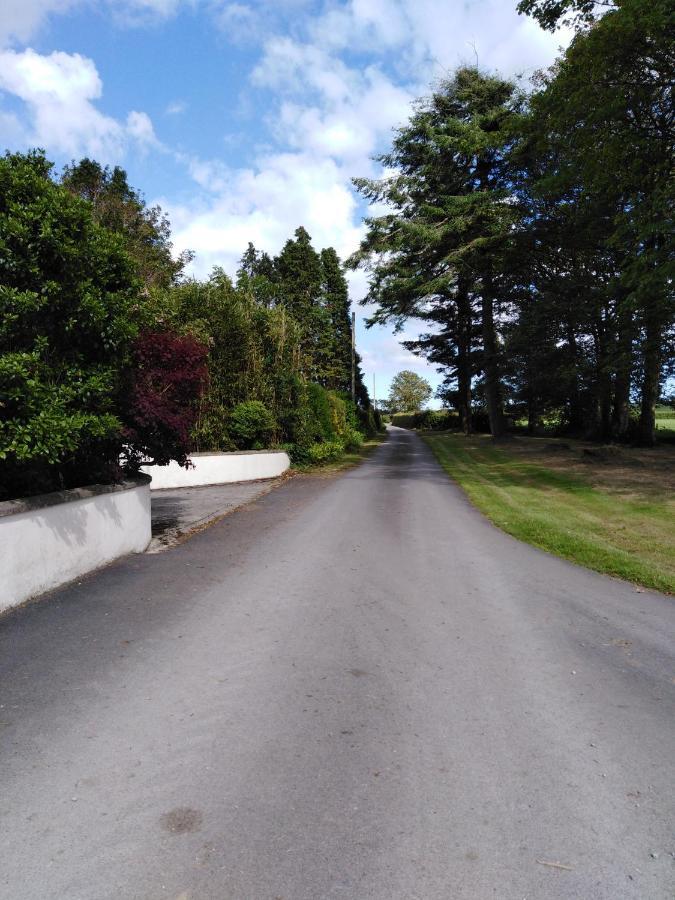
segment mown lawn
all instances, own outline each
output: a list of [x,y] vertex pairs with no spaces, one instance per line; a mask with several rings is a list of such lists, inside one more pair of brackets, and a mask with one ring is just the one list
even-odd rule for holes
[[657,407],[656,414],[656,423],[657,435],[662,439],[675,440],[675,409],[668,407]]
[[517,538],[582,565],[654,589],[675,593],[675,448],[665,447],[643,451],[618,449],[596,459],[597,449],[579,442],[553,442],[542,439],[519,438],[496,447],[489,437],[426,433],[424,437],[448,474],[460,484],[474,504],[500,528]]

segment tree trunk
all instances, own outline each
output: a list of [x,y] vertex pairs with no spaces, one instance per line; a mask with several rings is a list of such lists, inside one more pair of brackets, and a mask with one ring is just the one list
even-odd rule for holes
[[497,340],[494,322],[494,311],[491,291],[485,289],[482,299],[482,323],[483,345],[485,380],[485,391],[490,427],[493,438],[503,437],[507,429],[503,412],[502,402]]
[[655,422],[655,407],[659,397],[661,368],[661,351],[662,331],[655,315],[647,318],[645,333],[642,391],[640,417],[638,431],[638,440],[641,446],[652,446],[656,443]]
[[569,404],[568,429],[571,434],[579,434],[583,431],[584,419],[584,415],[582,406],[581,393],[579,386],[579,354],[576,336],[574,329],[571,323],[567,323],[567,338],[572,364],[572,378],[568,400]]
[[471,331],[472,325],[471,304],[465,290],[460,286],[457,299],[458,325],[458,360],[457,364],[458,396],[457,403],[462,431],[467,436],[472,433],[472,389],[471,382],[472,378],[471,361]]
[[607,341],[607,327],[600,313],[598,313],[593,330],[596,360],[595,365],[595,376],[593,417],[590,424],[588,435],[592,440],[610,441],[611,435],[612,390]]
[[531,395],[527,402],[528,414],[527,434],[531,435],[535,435],[540,419],[540,415],[538,405]]
[[611,379],[608,372],[602,371],[599,377],[599,399],[600,421],[600,439],[604,442],[610,441],[612,436],[611,418],[612,412],[612,400]]
[[633,323],[630,311],[620,311],[617,344],[617,359],[615,371],[614,393],[612,415],[612,432],[614,437],[620,439],[625,438],[628,431],[630,414],[630,396],[632,357]]

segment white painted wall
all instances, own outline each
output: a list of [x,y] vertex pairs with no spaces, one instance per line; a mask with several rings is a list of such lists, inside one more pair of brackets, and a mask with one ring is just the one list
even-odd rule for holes
[[209,454],[195,454],[191,457],[194,467],[189,469],[183,469],[175,461],[166,466],[153,466],[143,467],[140,471],[152,477],[151,490],[201,486],[272,478],[280,475],[290,467],[290,459],[285,451],[253,451]]
[[[145,551],[151,537],[150,492],[148,483],[126,483],[109,490],[92,487],[22,501],[8,501],[0,504],[0,612],[19,604],[31,597],[54,588],[95,569],[125,554]],[[69,502],[53,502],[55,498],[68,498]]]

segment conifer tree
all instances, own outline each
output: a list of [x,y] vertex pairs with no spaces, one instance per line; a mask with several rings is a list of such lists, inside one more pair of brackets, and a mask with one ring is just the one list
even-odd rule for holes
[[330,320],[322,303],[323,270],[320,256],[313,247],[309,233],[301,226],[295,232],[295,238],[287,241],[279,255],[273,260],[280,300],[300,326],[302,334],[301,346],[304,373],[309,380],[324,383],[331,349],[329,336]]
[[[543,89],[533,97],[533,129],[545,147],[546,164],[533,190],[562,206],[571,204],[586,211],[581,233],[587,247],[594,247],[594,261],[589,271],[596,286],[604,281],[605,299],[592,324],[592,336],[598,358],[602,432],[626,433],[633,371],[639,375],[639,440],[646,445],[655,442],[655,411],[675,320],[675,301],[672,288],[673,267],[672,222],[673,207],[672,176],[675,147],[673,123],[672,86],[675,81],[675,21],[669,0],[617,0],[592,28],[580,30],[556,67],[544,78]],[[560,7],[584,7],[573,2],[561,4],[541,3],[520,4],[524,10]],[[567,232],[563,247],[575,242],[575,236]]]
[[348,286],[343,267],[334,248],[330,247],[321,251],[322,277],[322,301],[329,327],[328,335],[330,343],[330,350],[325,377],[326,387],[343,392],[349,392],[351,388],[351,329],[350,306]]
[[[410,316],[424,315],[430,304],[453,307],[443,319],[456,323],[450,338],[456,345],[464,409],[469,395],[473,361],[481,368],[492,434],[497,437],[505,431],[499,321],[508,300],[508,283],[504,275],[503,259],[518,213],[512,202],[512,178],[509,153],[521,124],[523,101],[512,83],[471,68],[463,68],[419,104],[409,123],[398,130],[392,151],[381,158],[382,164],[396,174],[379,181],[358,178],[354,183],[369,201],[384,201],[395,211],[367,220],[368,232],[358,252],[352,257],[351,264],[369,266],[371,273],[368,301],[379,306],[371,322],[401,321]],[[474,310],[479,314],[481,344],[478,353],[472,346]]]

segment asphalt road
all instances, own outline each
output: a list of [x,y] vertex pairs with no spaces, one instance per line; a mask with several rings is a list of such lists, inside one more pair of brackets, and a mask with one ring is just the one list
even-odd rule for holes
[[326,897],[353,900],[546,900],[550,898],[670,900],[675,896],[675,600],[576,568],[517,542],[490,526],[447,479],[417,436],[397,430],[368,462],[336,479],[296,478],[168,553],[129,558],[0,621],[0,896],[9,900],[319,900]]

